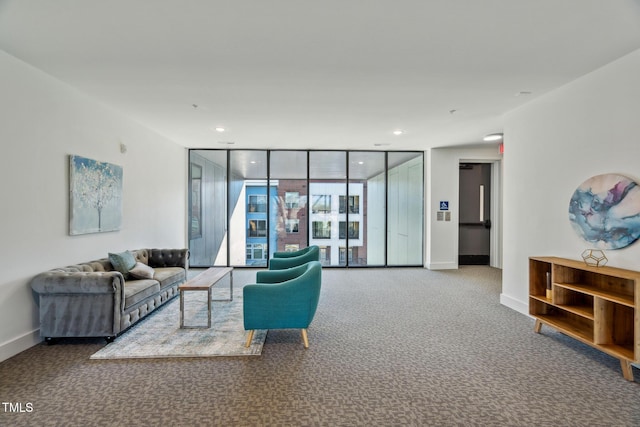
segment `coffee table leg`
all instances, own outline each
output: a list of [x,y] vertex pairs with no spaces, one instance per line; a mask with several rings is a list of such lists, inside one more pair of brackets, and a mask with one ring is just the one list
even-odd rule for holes
[[182,290],[180,290],[180,328],[184,328],[184,291]]
[[[229,287],[230,295],[228,299],[216,299],[212,301],[216,302],[229,302],[233,301],[233,270],[232,268],[229,272]],[[217,282],[210,285],[214,286]]]
[[208,297],[207,296],[208,302],[208,328],[211,328],[211,321],[212,313],[211,315],[212,305],[212,290],[211,292],[212,287],[211,285],[208,289],[207,293]]

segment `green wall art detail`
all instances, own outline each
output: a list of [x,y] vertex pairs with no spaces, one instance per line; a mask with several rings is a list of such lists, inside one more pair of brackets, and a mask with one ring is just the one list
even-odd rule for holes
[[69,235],[75,235],[115,231],[120,230],[122,221],[122,203],[123,171],[121,166],[98,161],[75,155],[70,155],[70,220]]

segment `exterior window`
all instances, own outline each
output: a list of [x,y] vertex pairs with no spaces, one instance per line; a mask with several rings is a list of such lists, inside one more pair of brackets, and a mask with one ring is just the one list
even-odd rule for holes
[[359,222],[351,221],[349,223],[348,230],[347,228],[347,224],[344,220],[339,223],[339,239],[346,239],[347,235],[351,239],[359,239]]
[[[345,247],[340,247],[339,250],[339,260],[340,264],[344,264],[346,263],[346,259],[347,251]],[[348,253],[349,263],[352,263],[352,258],[353,260],[352,253],[353,253],[352,248],[349,248]]]
[[[348,207],[348,212],[351,214],[359,214],[359,196],[349,196],[348,198],[349,202]],[[339,213],[343,214],[347,212],[347,196],[340,196],[339,205]]]
[[267,200],[267,195],[249,195],[248,212],[266,212]]
[[[322,249],[322,264],[326,266],[424,266],[425,178],[424,151],[353,151],[345,149],[238,150],[210,149],[190,149],[186,166],[186,222],[184,226],[190,254],[189,265],[194,268],[217,266],[247,266],[264,268],[274,253],[316,245]],[[341,255],[340,246],[345,248]]]
[[289,209],[298,208],[299,208],[299,192],[285,192],[285,207]]
[[326,246],[321,246],[320,248],[319,246],[320,257],[319,257],[321,262],[325,263],[330,262],[330,252]]
[[249,220],[248,237],[267,237],[267,231],[266,220]]
[[253,250],[253,258],[257,260],[259,259],[263,259],[264,258],[264,254],[265,252],[262,246],[264,245],[260,244],[255,244]]
[[246,257],[247,260],[262,260],[267,259],[267,253],[266,248],[267,244],[259,243],[252,244],[247,244]]
[[312,225],[313,237],[315,239],[331,239],[331,221],[313,221]]
[[286,232],[289,233],[298,233],[299,229],[299,220],[297,219],[286,219],[285,226]]
[[312,213],[331,213],[331,195],[313,195]]

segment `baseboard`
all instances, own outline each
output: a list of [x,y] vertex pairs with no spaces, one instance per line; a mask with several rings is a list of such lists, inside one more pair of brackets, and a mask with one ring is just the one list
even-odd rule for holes
[[458,264],[461,265],[490,265],[490,259],[489,255],[459,255]]
[[458,269],[458,264],[455,262],[437,262],[433,263],[429,263],[425,265],[426,268],[430,270],[437,270],[454,269]]
[[522,314],[529,316],[529,309],[528,304],[521,301],[508,296],[501,292],[500,297],[500,303]]
[[42,340],[39,333],[39,329],[35,330],[12,340],[0,344],[0,362],[8,359],[20,353],[41,342]]

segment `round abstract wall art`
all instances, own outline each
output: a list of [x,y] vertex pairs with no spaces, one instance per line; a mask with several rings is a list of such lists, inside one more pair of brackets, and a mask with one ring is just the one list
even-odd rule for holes
[[640,237],[640,188],[636,182],[622,175],[610,174],[603,174],[588,179],[576,189],[571,199],[569,207],[569,216],[571,224],[578,235],[598,249],[619,249],[630,245]]

